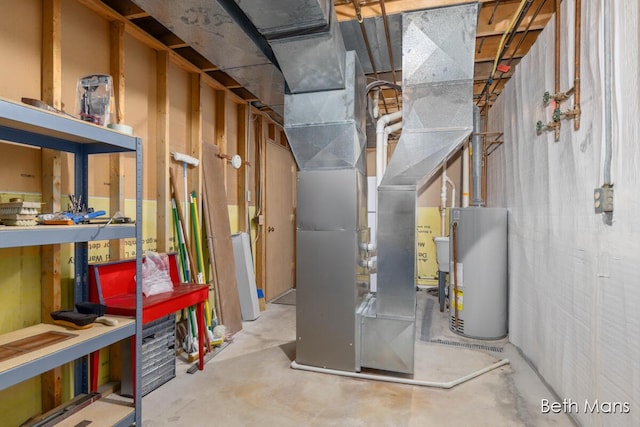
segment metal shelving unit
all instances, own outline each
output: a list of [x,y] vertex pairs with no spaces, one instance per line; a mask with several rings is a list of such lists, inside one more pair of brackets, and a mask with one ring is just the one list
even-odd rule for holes
[[[65,116],[6,100],[0,98],[0,141],[4,141],[67,152],[74,154],[74,193],[88,201],[88,157],[93,154],[134,152],[136,156],[136,222],[132,225],[80,225],[62,226],[0,227],[0,248],[5,248],[67,243],[74,243],[75,273],[75,301],[87,300],[88,241],[129,238],[136,238],[137,277],[141,277],[142,241],[142,145],[141,139]],[[121,403],[113,414],[119,414],[113,425],[124,426],[132,424],[141,425],[141,385],[142,301],[142,289],[137,287],[135,320],[123,318],[117,327],[108,327],[98,324],[87,330],[71,331],[75,337],[54,345],[0,362],[0,389],[6,388],[58,366],[88,355],[92,352],[129,337],[135,336],[136,348],[136,363],[134,399],[130,411],[121,411]],[[66,330],[55,325],[39,324],[0,336],[0,345],[47,330],[52,331]],[[81,375],[76,375],[76,394],[86,390],[88,386],[86,371]],[[100,412],[109,412],[108,402],[99,401],[85,408],[89,415],[92,406],[100,407]]]

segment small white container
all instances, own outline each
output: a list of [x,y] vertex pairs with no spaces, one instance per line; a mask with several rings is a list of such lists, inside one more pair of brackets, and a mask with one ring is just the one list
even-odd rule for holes
[[444,272],[449,272],[449,237],[434,237],[434,239],[436,246],[437,259],[439,267],[439,271]]

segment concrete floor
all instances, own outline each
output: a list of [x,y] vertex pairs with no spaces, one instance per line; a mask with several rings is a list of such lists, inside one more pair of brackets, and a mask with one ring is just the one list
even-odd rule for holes
[[[240,426],[418,426],[574,426],[565,414],[542,414],[540,410],[541,398],[554,400],[554,396],[544,385],[514,347],[505,340],[486,342],[465,339],[450,332],[447,326],[447,315],[438,311],[436,298],[426,291],[418,291],[415,379],[435,381],[451,381],[505,358],[509,359],[510,363],[449,390],[445,390],[334,376],[290,369],[290,363],[295,357],[295,305],[269,304],[258,320],[244,323],[244,329],[234,337],[233,342],[207,363],[204,371],[193,374],[185,373],[189,365],[178,359],[176,378],[143,398],[143,423],[145,427],[218,425],[227,427]],[[437,339],[461,343],[486,345],[501,348],[502,352],[483,351],[430,342]]]

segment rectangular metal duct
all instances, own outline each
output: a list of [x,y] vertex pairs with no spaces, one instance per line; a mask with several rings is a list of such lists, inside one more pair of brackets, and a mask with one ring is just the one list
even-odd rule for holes
[[[391,72],[390,60],[388,52],[385,30],[382,17],[365,18],[363,22],[369,42],[375,67],[378,73]],[[361,31],[360,26],[357,20],[341,21],[340,26],[346,49],[355,51],[360,59],[364,71],[367,75],[373,73],[373,68],[367,52],[365,43]],[[392,51],[395,64],[395,70],[402,70],[402,14],[393,14],[387,16]]]
[[382,185],[397,185],[416,184],[431,177],[437,166],[457,148],[471,132],[473,127],[472,108],[473,74],[477,3],[403,14],[403,132],[382,180]]
[[274,39],[269,42],[287,82],[289,88],[292,93],[298,93],[340,89],[344,88],[345,55],[346,51],[335,13],[332,8],[328,31],[315,32],[284,38]]
[[203,56],[243,85],[267,105],[283,105],[284,77],[281,72],[271,61],[266,53],[270,48],[258,33],[244,22],[238,22],[238,17],[228,11],[223,4],[231,1],[197,0],[132,0],[139,6]]
[[365,95],[365,79],[354,51],[345,54],[345,89],[289,95],[285,96],[285,130],[296,161],[301,170],[324,168],[328,169],[351,168],[356,167],[364,169],[365,117],[366,102]]
[[234,0],[256,27],[267,39],[278,38],[316,29],[321,29],[328,25],[331,6],[330,0]]
[[272,107],[284,104],[284,90],[285,84],[283,74],[271,63],[265,64],[226,69],[225,72],[259,98],[261,102]]
[[299,93],[343,89],[345,76],[345,55],[346,51],[332,1],[326,0],[233,0],[242,10],[264,38],[268,40],[291,93]]
[[210,0],[183,0],[179,1],[165,0],[133,0],[135,3],[214,64],[222,69],[234,68],[255,65],[266,64],[271,62],[251,37],[238,24],[218,1]]
[[386,346],[384,352],[372,357],[363,357],[362,366],[408,373],[413,373],[413,364],[415,321],[415,270],[417,185],[431,177],[438,167],[468,136],[472,129],[472,95],[475,34],[478,4],[464,5],[403,14],[403,131],[378,189],[378,247],[377,292],[376,299],[364,313],[363,352],[375,347],[380,336],[393,336],[393,346]]

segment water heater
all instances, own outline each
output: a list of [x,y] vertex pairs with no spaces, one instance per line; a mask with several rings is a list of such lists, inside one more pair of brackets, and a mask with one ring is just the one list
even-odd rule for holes
[[449,272],[450,284],[450,329],[456,333],[470,338],[489,339],[500,339],[507,335],[508,314],[507,243],[507,210],[502,208],[469,207],[451,209],[450,218]]

